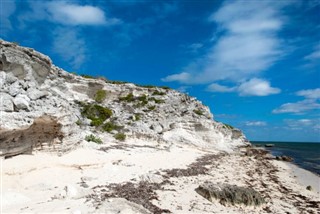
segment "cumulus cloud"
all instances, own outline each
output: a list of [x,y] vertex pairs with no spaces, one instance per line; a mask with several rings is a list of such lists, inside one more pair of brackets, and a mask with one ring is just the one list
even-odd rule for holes
[[306,99],[293,103],[286,103],[275,109],[271,112],[278,114],[279,113],[290,113],[301,114],[306,112],[309,111],[320,109],[320,104],[318,101],[320,98],[320,87],[315,89],[301,90],[295,93],[297,96],[301,96],[305,98]]
[[[263,71],[267,69],[275,63],[283,53],[281,47],[281,41],[276,34],[284,24],[282,16],[278,13],[283,4],[278,4],[273,1],[254,1],[249,4],[245,1],[240,0],[238,1],[228,1],[216,12],[210,16],[209,20],[215,23],[221,29],[220,36],[207,54],[198,58],[184,68],[181,73],[170,75],[162,79],[165,81],[177,81],[182,83],[195,84],[215,82],[222,80],[226,80],[237,83],[256,77]],[[278,90],[270,87],[267,91],[272,94],[278,93]],[[213,87],[217,88],[215,84]]]
[[214,92],[232,92],[236,90],[236,87],[228,87],[220,84],[214,83],[210,84],[207,88],[207,91]]
[[254,78],[244,82],[237,86],[231,87],[224,86],[216,83],[210,84],[207,88],[208,91],[215,92],[224,92],[222,93],[229,92],[238,92],[240,96],[266,96],[274,94],[277,94],[281,92],[281,90],[277,88],[274,88],[270,86],[270,82],[266,80],[255,78]]
[[300,130],[306,128],[312,129],[316,131],[319,127],[319,123],[320,121],[317,119],[307,119],[303,118],[305,119],[285,119],[284,122],[286,124],[286,128],[288,129],[295,130]]
[[306,99],[306,100],[299,101],[294,103],[286,103],[282,105],[278,108],[274,109],[272,112],[277,114],[282,113],[293,113],[300,114],[309,111],[313,110],[320,109],[320,104],[318,103],[314,100],[310,99]]
[[268,124],[266,122],[262,121],[248,121],[244,124],[247,126],[261,126],[259,127],[263,126],[266,126]]
[[44,20],[64,25],[78,26],[79,25],[111,25],[116,24],[122,22],[116,18],[107,18],[104,12],[101,8],[88,5],[81,5],[67,2],[63,1],[54,1],[44,2],[30,1],[30,6],[33,11],[22,15],[20,18],[23,21],[31,21]]
[[320,99],[320,88],[315,88],[317,89],[302,90],[297,92],[296,95],[306,97],[304,98],[311,99]]
[[281,92],[281,90],[277,88],[274,88],[270,86],[270,82],[267,81],[262,79],[260,79],[254,78],[250,80],[241,84],[238,88],[238,93],[239,91],[240,96],[265,96],[273,94],[277,94]]

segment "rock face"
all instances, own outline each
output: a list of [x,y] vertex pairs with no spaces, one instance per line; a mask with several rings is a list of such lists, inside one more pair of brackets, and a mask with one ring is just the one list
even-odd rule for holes
[[240,187],[234,185],[224,184],[214,184],[210,182],[205,182],[205,183],[199,186],[195,191],[202,196],[213,203],[217,199],[221,204],[225,205],[230,204],[234,205],[237,204],[243,204],[249,206],[256,206],[260,205],[264,203],[264,200],[261,194],[250,188]]
[[[69,73],[53,65],[50,58],[29,48],[24,48],[8,42],[0,41],[0,109],[1,113],[0,128],[0,156],[8,156],[32,151],[34,149],[42,149],[48,151],[64,152],[78,145],[84,141],[86,135],[93,134],[108,141],[116,141],[113,136],[119,133],[131,138],[141,138],[151,140],[160,143],[179,143],[220,150],[229,151],[237,147],[247,145],[246,139],[241,131],[214,121],[209,109],[194,98],[171,89],[139,86],[129,83],[112,82],[101,79],[86,78]],[[84,114],[84,107],[95,106],[99,113],[95,116]],[[108,109],[112,112],[107,118],[101,112]],[[96,97],[102,95],[106,97]]]

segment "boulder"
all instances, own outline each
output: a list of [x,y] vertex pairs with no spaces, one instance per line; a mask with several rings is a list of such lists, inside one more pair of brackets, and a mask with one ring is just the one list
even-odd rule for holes
[[26,95],[22,95],[20,94],[16,96],[13,101],[14,103],[14,104],[18,110],[22,109],[23,110],[28,110],[29,106],[30,100]]
[[43,91],[41,91],[37,89],[33,88],[29,88],[27,92],[28,96],[31,100],[35,100],[40,99],[48,95],[48,93]]
[[13,99],[9,94],[5,93],[0,93],[0,111],[3,111],[10,112],[14,111],[14,107],[12,99]]
[[229,204],[234,205],[239,204],[243,204],[247,206],[257,206],[262,204],[265,202],[263,198],[260,193],[256,191],[251,188],[245,187],[240,187],[235,185],[225,184],[214,184],[210,182],[205,182],[205,183],[201,185],[197,188],[195,190],[198,194],[202,196],[208,200],[214,203],[217,199],[221,204],[225,205]]

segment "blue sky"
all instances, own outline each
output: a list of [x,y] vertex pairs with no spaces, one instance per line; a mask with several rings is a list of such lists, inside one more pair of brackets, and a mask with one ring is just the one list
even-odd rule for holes
[[251,0],[233,1],[123,1],[84,0],[80,1],[28,1],[0,0],[0,38],[33,48],[50,56],[56,65],[68,71],[106,77],[107,79],[127,81],[142,84],[166,85],[196,97],[210,107],[216,120],[230,124],[243,130],[249,140],[282,141],[320,141],[320,0],[266,1]]

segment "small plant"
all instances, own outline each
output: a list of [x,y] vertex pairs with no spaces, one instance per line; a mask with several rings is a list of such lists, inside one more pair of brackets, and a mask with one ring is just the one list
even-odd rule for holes
[[82,124],[82,122],[79,118],[76,122],[76,125],[81,126]]
[[154,106],[148,106],[148,110],[151,111],[155,110],[156,106],[152,105]]
[[136,86],[146,88],[155,88],[158,86],[150,85],[143,85],[135,84]]
[[158,88],[166,89],[167,90],[172,89],[170,87],[166,86],[161,86]]
[[94,142],[98,144],[102,144],[103,143],[101,139],[98,137],[95,136],[91,134],[89,136],[88,134],[85,138],[86,141],[90,142]]
[[126,137],[127,136],[123,133],[118,133],[114,135],[114,138],[120,141],[125,141]]
[[130,93],[128,95],[124,97],[120,97],[119,100],[122,101],[133,102],[135,100],[133,95],[134,94]]
[[156,99],[155,97],[151,97],[149,100],[153,101],[157,104],[165,103],[165,101],[161,99]]
[[123,128],[123,126],[119,126],[111,122],[106,122],[108,123],[105,123],[102,127],[103,130],[109,132],[109,133],[114,130],[119,130]]
[[107,81],[109,80],[105,81],[108,83],[115,84],[125,84],[129,82],[121,81]]
[[133,119],[135,120],[133,121],[139,121],[141,119],[141,115],[137,113],[138,114],[135,114]]
[[96,93],[94,98],[96,102],[101,103],[105,100],[106,96],[106,94],[107,94],[105,90],[98,90]]
[[312,190],[312,187],[309,185],[305,188],[310,191]]
[[79,75],[81,76],[88,79],[95,79],[95,77],[90,75],[84,74]]
[[235,128],[234,127],[228,124],[223,123],[225,124],[224,125],[226,128],[231,130]]
[[163,92],[157,90],[155,91],[154,91],[152,95],[161,95],[159,96],[167,95],[165,94],[167,93]]
[[82,115],[87,118],[91,120],[91,125],[94,126],[98,126],[102,125],[104,121],[112,116],[112,111],[108,108],[95,104],[86,104],[82,103],[83,108],[81,112]]
[[197,109],[193,110],[194,113],[200,116],[204,114],[203,113],[201,110]]

